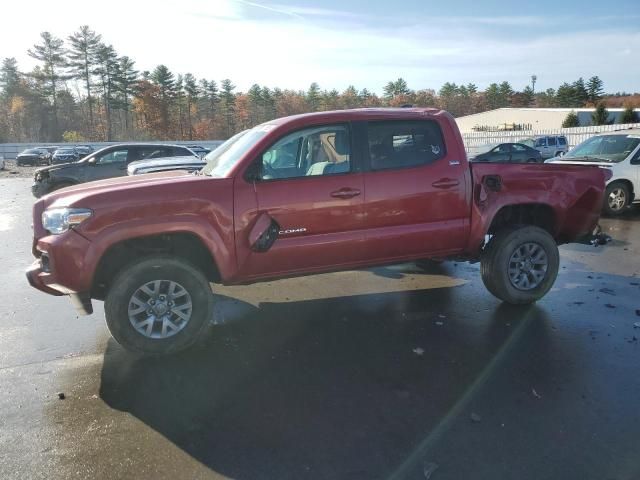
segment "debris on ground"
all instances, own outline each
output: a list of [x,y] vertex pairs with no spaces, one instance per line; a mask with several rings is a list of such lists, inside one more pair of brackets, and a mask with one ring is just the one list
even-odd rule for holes
[[600,291],[599,292],[614,296],[617,294],[611,289],[607,288],[602,288],[598,290]]
[[63,392],[59,392],[58,394],[57,392],[57,395],[60,400],[64,400],[66,397],[64,393]]
[[439,465],[433,462],[425,462],[423,469],[424,476],[426,480],[429,480],[433,474],[439,467]]
[[[640,322],[635,322],[633,325],[633,327],[637,329],[638,328],[640,328]],[[640,311],[636,311],[636,314],[640,315]]]
[[424,353],[424,349],[417,347],[418,348],[414,348],[413,351],[416,355],[422,356]]
[[636,309],[635,312],[637,316],[640,316],[640,309]]
[[606,305],[605,303],[605,307],[612,309],[615,309],[616,307],[615,305],[607,303]]
[[582,305],[586,302],[580,301],[576,301],[572,303],[575,305]]
[[444,324],[445,323],[441,321],[437,321],[436,320],[435,325],[439,326],[443,326]]
[[532,388],[532,393],[536,398],[540,399],[543,397],[534,389],[536,388]]
[[482,419],[480,415],[474,412],[473,411],[470,415],[470,419],[472,422],[477,423],[481,422]]

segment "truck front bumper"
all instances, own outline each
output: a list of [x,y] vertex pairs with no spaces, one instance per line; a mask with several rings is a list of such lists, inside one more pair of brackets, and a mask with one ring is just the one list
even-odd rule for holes
[[26,275],[29,285],[45,293],[57,296],[68,295],[80,314],[89,314],[93,311],[90,298],[91,282],[91,274],[96,266],[86,261],[85,255],[88,249],[89,241],[72,230],[61,235],[52,235],[40,238],[34,246],[34,253],[37,258],[26,271]]

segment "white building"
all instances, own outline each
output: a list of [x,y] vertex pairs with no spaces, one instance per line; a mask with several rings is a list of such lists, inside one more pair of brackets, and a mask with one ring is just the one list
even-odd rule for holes
[[[528,130],[540,130],[561,128],[564,120],[571,111],[576,112],[581,126],[592,126],[591,118],[594,108],[501,108],[456,118],[458,126],[462,132],[470,132],[482,130],[501,131],[514,129],[514,125],[519,125]],[[617,123],[623,112],[624,108],[609,108],[609,122]],[[636,115],[640,120],[640,109],[635,109]]]

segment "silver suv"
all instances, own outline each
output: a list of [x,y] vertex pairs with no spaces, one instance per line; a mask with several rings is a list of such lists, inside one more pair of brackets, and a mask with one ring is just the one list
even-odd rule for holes
[[547,159],[560,156],[568,151],[568,143],[566,137],[563,135],[543,135],[539,136],[530,137],[519,142],[538,150],[541,154],[543,159]]

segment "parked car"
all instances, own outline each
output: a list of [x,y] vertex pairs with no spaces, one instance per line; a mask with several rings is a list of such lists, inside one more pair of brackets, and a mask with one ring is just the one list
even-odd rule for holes
[[210,162],[198,176],[172,172],[107,180],[57,191],[36,201],[33,208],[34,252],[36,259],[26,274],[32,286],[52,295],[68,294],[81,314],[93,312],[92,299],[105,300],[105,317],[113,337],[129,350],[155,354],[176,352],[190,346],[211,322],[214,304],[210,283],[245,284],[269,279],[433,258],[462,258],[481,261],[481,277],[491,294],[514,305],[535,302],[551,289],[559,269],[558,244],[588,239],[597,224],[609,170],[575,165],[539,165],[533,177],[529,165],[469,164],[456,123],[451,115],[435,109],[401,108],[397,109],[363,109],[313,113],[277,119],[247,131]]
[[40,148],[35,148],[27,149],[17,155],[16,160],[16,166],[32,165],[33,166],[48,163],[50,155],[47,149],[39,147]]
[[187,156],[181,156],[134,161],[127,166],[127,175],[136,175],[175,170],[181,170],[189,172],[199,171],[205,166],[206,162],[198,156],[192,155]]
[[77,161],[81,158],[78,153],[74,147],[62,147],[55,151],[53,155],[50,160],[50,165],[54,165],[68,163],[72,163]]
[[560,156],[568,151],[568,143],[566,137],[563,135],[545,135],[541,136],[536,136],[523,139],[518,142],[524,144],[539,151],[541,154],[543,159],[547,159]]
[[32,187],[33,196],[39,197],[58,189],[81,183],[127,175],[127,165],[136,160],[178,156],[196,156],[187,148],[179,145],[147,144],[136,143],[128,144],[112,145],[99,150],[77,162],[58,165],[54,165],[36,170]]
[[542,163],[543,159],[541,153],[537,150],[523,144],[517,143],[502,143],[497,144],[488,145],[478,150],[476,154],[469,157],[469,160],[476,162],[492,162],[515,163]]
[[211,150],[206,148],[199,145],[187,145],[187,149],[188,148],[193,151],[196,155],[202,158],[208,154]]
[[609,170],[612,175],[607,184],[603,212],[612,216],[622,214],[631,203],[640,203],[640,129],[629,129],[592,136],[578,145],[563,156],[551,159],[546,162],[563,165],[573,164],[586,165],[595,165]]
[[95,151],[91,146],[82,145],[80,146],[76,146],[75,149],[78,154],[80,159],[81,159],[89,155]]

